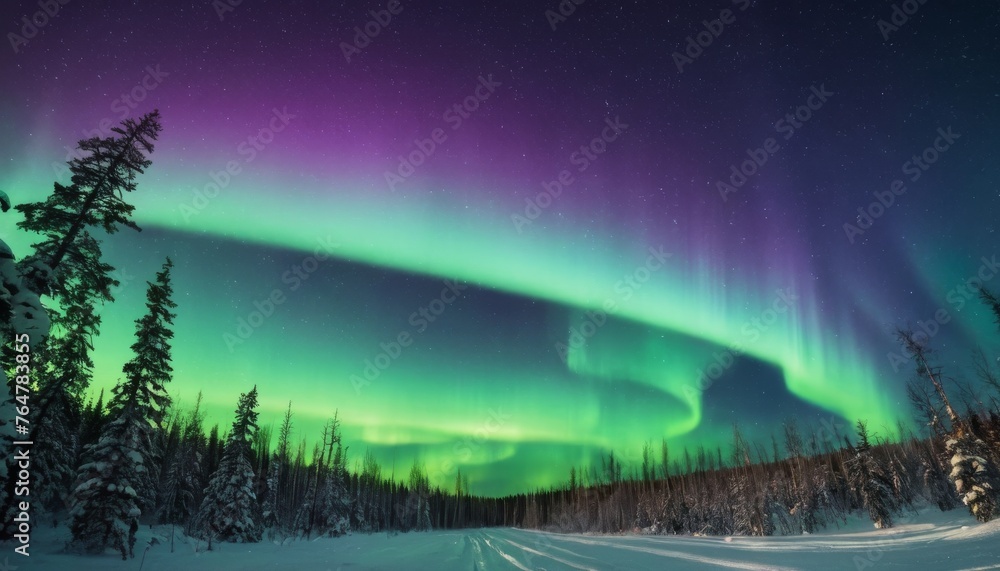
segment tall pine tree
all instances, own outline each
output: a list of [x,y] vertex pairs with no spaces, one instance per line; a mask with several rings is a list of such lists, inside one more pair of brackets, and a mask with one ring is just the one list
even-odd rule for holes
[[257,389],[255,385],[250,392],[241,395],[232,429],[228,437],[222,459],[217,470],[212,476],[207,492],[196,517],[195,532],[211,541],[215,540],[242,543],[254,543],[260,541],[262,535],[261,518],[254,489],[255,477],[251,463],[252,443],[257,430]]
[[866,424],[859,420],[857,424],[858,445],[854,447],[848,443],[850,458],[846,461],[851,487],[861,500],[876,528],[887,528],[892,526],[892,514],[896,508],[891,480],[884,468],[873,455]]
[[[125,119],[121,126],[112,128],[113,135],[109,137],[95,137],[78,142],[78,156],[70,161],[71,184],[67,186],[56,182],[53,194],[44,202],[16,206],[26,219],[18,225],[23,229],[41,234],[47,238],[35,246],[35,254],[24,261],[22,272],[38,294],[50,293],[50,281],[34,279],[42,277],[35,269],[48,269],[58,287],[65,279],[83,279],[96,292],[105,293],[110,279],[106,272],[96,272],[92,239],[85,238],[85,228],[98,227],[110,234],[118,231],[120,224],[139,231],[138,227],[130,218],[135,207],[125,201],[124,194],[136,190],[136,178],[152,163],[147,157],[153,150],[153,144],[161,130],[159,111],[154,110],[138,119]],[[63,264],[78,270],[66,271]]]
[[147,314],[137,321],[137,342],[131,346],[136,356],[123,367],[126,378],[114,387],[109,409],[110,422],[105,425],[98,441],[87,450],[85,463],[79,468],[76,487],[73,496],[71,549],[100,554],[109,545],[123,554],[131,557],[139,515],[145,511],[151,514],[155,497],[155,451],[153,447],[153,429],[158,428],[169,400],[164,387],[170,379],[170,340],[173,335],[171,328],[174,315],[170,310],[176,305],[171,299],[170,271],[172,264],[169,257],[147,291]]
[[[171,352],[172,329],[176,304],[172,299],[172,288],[170,274],[174,263],[168,257],[156,277],[156,282],[148,284],[146,305],[147,313],[137,321],[136,340],[131,347],[135,356],[122,367],[126,383],[115,387],[110,404],[111,411],[130,411],[137,425],[148,431],[150,440],[154,437],[151,429],[162,429],[166,411],[171,401],[165,387],[172,377]],[[155,484],[158,478],[156,473],[158,452],[152,444],[142,452],[148,480],[139,490],[141,503],[144,513],[152,513],[156,494]]]

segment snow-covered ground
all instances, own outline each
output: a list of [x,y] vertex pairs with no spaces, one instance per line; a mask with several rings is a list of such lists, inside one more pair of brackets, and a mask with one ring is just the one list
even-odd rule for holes
[[7,545],[6,569],[86,570],[125,569],[198,571],[237,570],[441,570],[482,571],[505,570],[578,570],[791,569],[814,570],[837,569],[976,570],[1000,569],[1000,521],[979,525],[963,509],[944,513],[928,509],[915,516],[903,517],[897,527],[877,531],[861,519],[849,521],[847,525],[809,536],[753,538],[573,535],[499,528],[400,534],[355,535],[332,539],[248,545],[224,544],[214,551],[204,552],[204,543],[197,545],[190,539],[175,544],[175,553],[170,553],[168,544],[156,544],[142,554],[152,534],[169,533],[169,527],[141,531],[134,560],[125,562],[110,552],[104,557],[80,557],[57,553],[67,536],[66,528],[34,530],[30,559],[12,553],[13,546]]

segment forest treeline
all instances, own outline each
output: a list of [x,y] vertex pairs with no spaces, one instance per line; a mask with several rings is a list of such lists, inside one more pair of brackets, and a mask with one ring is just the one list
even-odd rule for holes
[[[92,342],[102,323],[99,307],[114,302],[113,289],[119,285],[92,232],[114,233],[123,228],[138,230],[127,197],[146,168],[161,126],[156,110],[136,120],[127,119],[108,136],[83,140],[69,166],[70,184],[56,183],[47,200],[13,206],[23,217],[17,227],[40,237],[29,256],[19,259],[0,241],[0,339],[2,346],[0,496],[1,538],[19,542],[31,526],[64,524],[72,532],[67,550],[98,555],[111,548],[126,558],[134,556],[139,525],[169,525],[169,543],[194,541],[210,550],[218,542],[282,541],[319,536],[489,526],[511,526],[567,532],[757,535],[809,533],[841,522],[861,511],[883,528],[926,503],[947,511],[963,505],[981,522],[997,517],[1000,480],[1000,380],[984,352],[973,354],[977,384],[951,382],[933,362],[927,336],[900,329],[897,334],[916,370],[907,392],[927,435],[915,436],[900,423],[897,439],[876,439],[861,418],[850,431],[828,426],[820,436],[788,420],[769,446],[747,440],[735,424],[729,449],[672,452],[666,444],[644,447],[640,466],[625,466],[611,453],[597,466],[569,471],[567,484],[497,499],[472,494],[460,471],[451,487],[432,486],[422,465],[414,463],[406,476],[387,473],[370,451],[350,459],[335,413],[315,440],[295,439],[295,418],[291,402],[277,431],[258,425],[258,387],[250,387],[236,399],[232,424],[207,427],[199,398],[190,411],[177,408],[169,398],[174,311],[171,258],[147,283],[145,313],[135,320],[135,339],[121,379],[109,394],[86,400],[93,373]],[[979,298],[1000,322],[1000,299],[983,287]],[[29,470],[19,455],[29,434],[31,439]],[[2,192],[0,205],[6,213],[13,205]]]

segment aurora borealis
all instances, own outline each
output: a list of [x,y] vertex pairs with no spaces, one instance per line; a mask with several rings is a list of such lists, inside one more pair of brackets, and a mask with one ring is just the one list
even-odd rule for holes
[[[860,418],[890,437],[898,419],[913,424],[904,388],[913,366],[893,361],[892,327],[909,323],[930,333],[939,361],[958,375],[977,343],[998,355],[1000,340],[989,314],[969,294],[968,279],[998,289],[996,214],[999,210],[997,8],[986,1],[950,6],[929,1],[895,24],[893,4],[791,7],[746,1],[645,6],[592,2],[504,3],[198,2],[148,6],[109,0],[65,3],[26,43],[13,42],[2,55],[0,186],[16,202],[40,200],[68,176],[59,168],[78,140],[157,107],[165,128],[132,200],[141,232],[105,237],[104,250],[122,282],[95,344],[95,391],[115,384],[126,361],[145,286],[166,255],[173,257],[177,312],[172,393],[184,407],[202,390],[212,423],[228,424],[238,393],[259,385],[262,424],[276,424],[291,400],[297,438],[315,442],[325,420],[338,410],[351,459],[371,449],[386,468],[404,476],[415,458],[426,465],[433,484],[451,487],[459,467],[479,494],[505,494],[556,484],[611,451],[636,467],[643,443],[667,439],[672,451],[728,445],[734,421],[752,438],[766,443],[788,417],[807,425],[848,425]],[[4,32],[18,34],[39,5],[21,0],[3,8]],[[23,257],[33,239],[19,234],[7,212],[0,234]]]

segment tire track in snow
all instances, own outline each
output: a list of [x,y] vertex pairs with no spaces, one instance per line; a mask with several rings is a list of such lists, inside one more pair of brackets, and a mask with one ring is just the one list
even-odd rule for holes
[[506,553],[500,549],[498,545],[493,545],[490,540],[484,538],[484,542],[492,549],[496,552],[504,559],[519,569],[523,571],[532,571],[530,568],[526,567],[519,562],[512,556]]
[[558,536],[559,540],[612,549],[618,549],[695,562],[703,564],[735,569],[744,569],[752,571],[799,571],[795,568],[775,566],[770,564],[764,565],[746,561],[725,559],[666,549],[640,546],[572,536]]
[[[518,543],[509,539],[505,539],[493,538],[497,541],[503,541],[527,553],[537,556],[551,559],[569,567],[575,569],[582,571],[599,571],[595,568],[578,565],[572,562],[554,555],[540,551]],[[557,549],[581,557],[585,557],[574,553],[570,551],[550,545],[546,547]],[[593,558],[586,557],[588,560]]]

